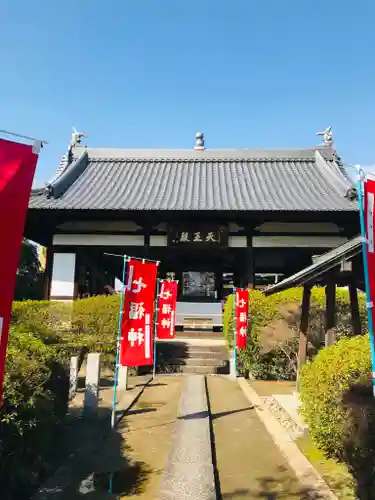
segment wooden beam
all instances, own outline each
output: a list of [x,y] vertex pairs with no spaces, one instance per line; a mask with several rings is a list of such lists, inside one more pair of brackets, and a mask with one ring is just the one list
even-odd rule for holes
[[359,309],[358,296],[356,282],[352,281],[348,286],[349,290],[350,302],[351,314],[351,318],[353,333],[355,335],[361,335],[361,325]]
[[45,267],[43,279],[44,280],[43,297],[44,300],[49,300],[50,298],[50,293],[51,283],[52,273],[53,255],[53,251],[51,246],[48,246],[46,252],[46,256]]
[[300,371],[302,367],[306,362],[307,357],[308,337],[309,311],[310,311],[311,285],[304,285],[302,302],[300,323],[299,340],[298,360],[297,383],[297,391],[299,391],[300,385]]
[[335,334],[334,329],[336,321],[336,285],[332,280],[325,288],[326,301],[325,322],[325,346],[327,347],[335,343]]

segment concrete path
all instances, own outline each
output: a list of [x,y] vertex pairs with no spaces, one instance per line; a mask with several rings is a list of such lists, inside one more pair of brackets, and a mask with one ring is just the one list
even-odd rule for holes
[[[56,451],[56,455],[68,455],[67,459],[33,496],[33,500],[73,500],[75,489],[79,495],[79,484],[83,482],[84,487],[91,488],[92,478],[90,477],[93,458],[106,440],[115,434],[110,428],[110,418],[113,394],[113,388],[108,384],[102,388],[100,394],[100,402],[97,419],[86,420],[81,418],[83,411],[83,404],[84,390],[79,391],[76,397],[71,403],[69,411],[59,447]],[[134,381],[132,390],[119,392],[118,397],[118,412],[124,411],[140,396],[150,377],[137,377]],[[67,450],[60,450],[63,446]]]
[[[109,432],[100,440],[92,436],[91,446],[72,463],[69,476],[64,484],[58,483],[55,495],[51,489],[48,497],[41,497],[37,500],[78,500],[83,497],[89,500],[111,500],[128,499],[147,500],[156,499],[160,488],[160,482],[172,443],[173,428],[176,420],[183,378],[172,376],[165,377],[161,376],[147,385],[139,399],[119,422],[116,429]],[[110,474],[113,474],[112,493],[108,493]]]
[[168,463],[165,470],[161,488],[158,500],[216,500],[215,484],[212,461],[209,417],[204,376],[198,375],[184,376],[184,386],[181,398],[178,419],[175,427],[173,445]]
[[215,442],[217,473],[222,499],[238,500],[247,499],[294,499],[309,498],[308,492],[301,490],[300,484],[284,457],[276,446],[251,405],[236,382],[224,377],[209,377],[207,378]]

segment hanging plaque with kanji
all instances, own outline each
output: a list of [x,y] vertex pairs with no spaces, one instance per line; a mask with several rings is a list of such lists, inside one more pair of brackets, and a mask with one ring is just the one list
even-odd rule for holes
[[120,356],[120,364],[129,367],[144,366],[153,364],[153,345],[154,303],[157,274],[157,264],[153,262],[149,262],[135,259],[129,259],[127,266],[127,273],[121,331]]
[[177,281],[164,280],[160,282],[160,290],[158,300],[158,310],[157,333],[157,339],[169,339],[174,337],[175,331],[176,305],[178,284]]

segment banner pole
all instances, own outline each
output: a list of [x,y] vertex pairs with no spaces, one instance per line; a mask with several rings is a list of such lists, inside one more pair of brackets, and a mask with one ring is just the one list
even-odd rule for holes
[[[122,285],[120,300],[119,318],[118,327],[117,337],[116,356],[115,373],[113,389],[113,401],[112,405],[111,426],[112,430],[115,426],[116,420],[117,396],[117,390],[119,373],[120,351],[121,342],[122,326],[123,309],[124,303],[126,274],[127,256],[123,255],[123,262]],[[114,474],[110,472],[109,477],[109,485],[108,492],[112,494],[113,488],[113,478]]]
[[[158,266],[160,262],[160,261],[149,259],[141,257],[136,257],[130,256],[127,258],[134,260],[136,260],[144,262],[148,262],[157,263]],[[118,257],[122,258],[125,257],[121,254],[117,254],[105,252],[104,251],[103,255],[110,256]]]
[[359,165],[357,167],[357,186],[360,221],[362,240],[362,252],[363,258],[364,276],[366,296],[366,304],[368,320],[368,328],[370,340],[370,345],[372,369],[372,383],[373,395],[375,398],[375,347],[374,342],[373,319],[372,315],[373,303],[371,299],[369,274],[368,271],[367,246],[367,240],[364,215],[364,205],[363,198],[364,194],[363,189],[363,172]]
[[41,143],[43,146],[43,144],[47,144],[49,143],[45,140],[43,140],[37,139],[33,137],[27,136],[13,132],[2,129],[0,130],[0,134],[2,134],[20,138],[34,142]]
[[115,373],[113,391],[113,400],[111,422],[111,427],[114,428],[115,424],[116,409],[117,403],[117,390],[119,373],[120,351],[121,342],[122,326],[123,308],[124,304],[125,288],[127,257],[125,254],[123,257],[123,265],[122,282],[123,284],[121,292],[120,303],[119,317],[117,337],[116,358]]
[[233,338],[233,377],[236,378],[237,376],[237,344],[236,317],[236,289],[237,288],[233,287]]
[[157,362],[156,358],[157,354],[157,334],[158,318],[159,306],[158,302],[159,294],[160,283],[160,279],[157,279],[156,289],[155,306],[154,328],[154,350],[153,371],[153,379],[155,378],[156,374],[156,366]]

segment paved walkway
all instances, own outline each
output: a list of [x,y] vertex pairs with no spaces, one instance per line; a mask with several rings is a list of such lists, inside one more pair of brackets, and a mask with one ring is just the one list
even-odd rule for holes
[[[109,426],[112,405],[113,389],[107,379],[103,379],[104,384],[101,388],[100,395],[100,402],[97,419],[82,419],[83,407],[84,389],[79,390],[78,394],[71,403],[69,411],[59,439],[56,445],[56,463],[63,462],[56,471],[41,487],[32,498],[36,500],[65,500],[65,498],[73,499],[73,497],[66,497],[68,491],[90,475],[91,463],[92,458],[100,447],[105,439],[109,437],[112,433]],[[150,377],[134,377],[131,390],[118,393],[118,412],[124,411],[143,390]]]
[[184,386],[179,409],[178,420],[175,427],[173,445],[168,463],[165,469],[161,490],[158,499],[163,500],[216,500],[215,485],[212,462],[209,418],[204,375],[192,375],[184,377]]
[[269,434],[237,383],[229,379],[221,377],[207,377],[215,442],[217,469],[222,499],[240,500],[247,499],[295,499],[308,498],[301,490],[298,480],[281,453],[272,440]]
[[[48,486],[36,500],[78,500],[83,496],[89,500],[109,499],[166,500],[240,500],[247,499],[290,500],[327,497],[311,497],[307,491],[303,491],[295,475],[236,381],[220,376],[205,377],[200,375],[184,376],[159,376],[147,386],[138,401],[119,423],[115,432],[108,429],[108,415],[101,423],[107,426],[107,433],[95,426],[90,431],[85,427],[85,439],[86,445]],[[215,446],[212,453],[209,411],[211,415]],[[113,494],[108,494],[109,480],[113,472]],[[207,401],[206,382],[209,396]],[[107,398],[103,397],[104,406]]]

